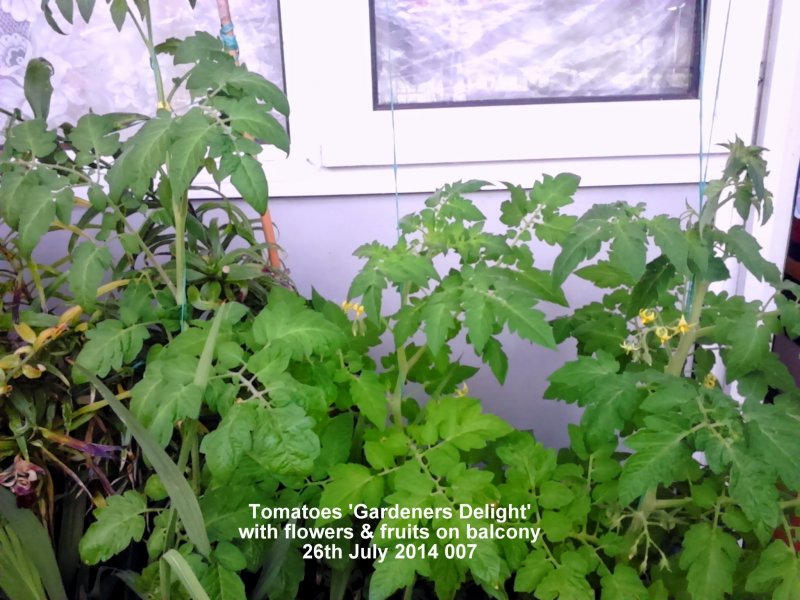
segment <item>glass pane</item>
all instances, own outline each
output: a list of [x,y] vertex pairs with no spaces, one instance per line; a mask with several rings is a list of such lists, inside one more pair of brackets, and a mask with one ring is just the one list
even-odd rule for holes
[[[155,87],[146,50],[133,24],[127,20],[121,33],[114,29],[106,2],[97,2],[89,25],[85,24],[76,12],[73,27],[65,26],[68,36],[59,35],[48,26],[39,7],[40,3],[32,0],[0,0],[0,105],[4,108],[26,107],[23,91],[24,70],[31,57],[45,57],[54,67],[53,85],[54,91],[49,120],[51,125],[74,121],[90,109],[97,113],[119,111],[151,114],[155,112]],[[283,88],[283,67],[278,0],[252,0],[248,2],[233,2],[231,7],[242,59],[249,67]],[[220,30],[215,3],[199,2],[194,12],[186,0],[172,0],[168,2],[152,2],[156,40],[191,35],[196,29],[216,33]],[[180,75],[187,67],[174,68],[170,56],[163,56],[160,61],[168,90],[171,78]],[[190,100],[187,96],[176,97],[173,103],[178,107]]]
[[684,97],[696,94],[697,53],[695,47],[698,0],[450,0],[372,0],[375,88],[376,106],[403,105],[571,100],[623,97]]

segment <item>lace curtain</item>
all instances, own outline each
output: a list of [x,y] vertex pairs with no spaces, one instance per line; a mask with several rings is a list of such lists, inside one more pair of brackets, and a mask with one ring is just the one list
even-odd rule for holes
[[[114,28],[106,2],[97,2],[90,23],[85,25],[76,10],[73,26],[65,25],[66,36],[56,33],[46,23],[36,0],[0,0],[0,106],[7,109],[22,107],[27,110],[22,87],[27,60],[41,56],[52,63],[54,91],[49,121],[51,125],[74,121],[90,109],[97,113],[117,111],[151,114],[155,111],[155,87],[149,65],[149,57],[133,24],[127,21],[121,33]],[[248,66],[283,88],[283,72],[278,0],[231,0],[231,8],[241,51],[241,58]],[[193,11],[187,0],[162,0],[152,3],[154,29],[158,42],[170,37],[184,37],[199,29],[217,34],[219,23],[215,3],[201,1]],[[164,72],[165,85],[169,90],[171,78],[181,74],[171,64],[171,57],[163,56],[160,61]],[[177,97],[175,103],[188,102],[188,97]]]

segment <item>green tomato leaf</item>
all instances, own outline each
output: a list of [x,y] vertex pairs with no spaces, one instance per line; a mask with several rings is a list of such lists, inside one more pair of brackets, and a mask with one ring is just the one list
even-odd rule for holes
[[107,247],[95,245],[91,242],[82,242],[73,252],[73,261],[72,266],[67,275],[67,279],[75,297],[76,302],[89,313],[96,303],[97,291],[107,270],[111,267],[113,259]]
[[31,189],[24,199],[24,203],[21,205],[19,225],[19,248],[22,253],[29,256],[49,229],[55,217],[56,209],[55,199],[47,188],[39,186]]
[[650,597],[638,573],[632,568],[624,564],[620,564],[615,567],[613,574],[610,573],[602,577],[601,581],[602,591],[601,600],[649,600]]
[[373,474],[367,467],[357,464],[346,463],[332,466],[330,470],[330,479],[323,489],[320,501],[320,507],[337,508],[342,509],[344,513],[348,514],[352,505],[363,503],[371,507],[379,505],[383,496],[384,484],[380,475]]
[[[29,61],[26,68],[24,80],[24,95],[33,112],[35,118],[47,121],[53,89],[51,82],[51,77],[53,73],[52,65],[47,61],[41,58],[34,58]],[[68,21],[71,21],[72,0],[60,0],[59,8],[65,2],[69,6],[70,14]]]
[[771,594],[772,600],[794,600],[800,596],[800,557],[782,541],[773,541],[761,554],[757,566],[749,575],[746,582],[746,591],[760,595]]
[[147,509],[145,496],[135,491],[129,491],[120,496],[115,495],[107,497],[107,506],[94,510],[95,522],[90,525],[80,542],[79,548],[82,560],[91,566],[107,560],[124,549],[132,542],[141,540],[145,529],[145,520],[143,514]]
[[380,381],[376,373],[372,371],[364,371],[358,376],[354,376],[350,383],[350,393],[354,403],[359,409],[378,429],[382,430],[386,427],[387,411],[387,396],[385,387]]
[[682,431],[656,431],[642,430],[627,438],[626,445],[637,451],[624,464],[619,483],[619,499],[624,505],[645,493],[649,489],[661,484],[668,485],[672,483],[691,458],[691,452],[683,442],[687,434]]
[[244,200],[259,214],[263,214],[267,210],[268,194],[268,186],[266,177],[264,173],[262,165],[254,158],[248,155],[241,155],[239,159],[238,165],[231,176],[231,183],[239,192]]
[[30,152],[36,157],[40,158],[50,155],[56,148],[56,135],[54,131],[48,131],[45,120],[41,118],[36,118],[17,124],[8,131],[8,144],[15,150],[22,153]]
[[683,549],[680,559],[680,568],[687,570],[687,586],[692,598],[698,600],[722,600],[733,592],[733,581],[737,563],[742,552],[735,538],[722,530],[707,523],[696,523],[690,527],[683,539]]
[[[112,371],[119,371],[123,365],[132,362],[142,349],[144,340],[148,339],[150,335],[145,325],[140,324],[125,326],[122,322],[114,320],[106,320],[98,323],[96,327],[87,333],[87,342],[77,357],[76,362],[100,377],[105,377]],[[79,371],[73,371],[73,378],[78,384],[87,381]]]

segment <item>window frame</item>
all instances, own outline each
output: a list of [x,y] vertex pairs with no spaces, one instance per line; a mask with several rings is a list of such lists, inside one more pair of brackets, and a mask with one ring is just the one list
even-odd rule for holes
[[528,182],[545,172],[570,170],[582,174],[584,186],[600,186],[698,182],[699,176],[700,127],[701,101],[703,117],[702,139],[711,174],[720,166],[724,151],[716,146],[738,135],[748,140],[753,132],[759,95],[759,77],[769,9],[767,1],[737,0],[709,0],[701,99],[619,101],[412,109],[389,111],[373,109],[370,44],[370,16],[368,2],[325,2],[321,0],[281,0],[286,85],[292,110],[292,152],[287,160],[266,160],[272,196],[286,196],[391,193],[397,188],[400,193],[429,191],[449,180],[467,177]]

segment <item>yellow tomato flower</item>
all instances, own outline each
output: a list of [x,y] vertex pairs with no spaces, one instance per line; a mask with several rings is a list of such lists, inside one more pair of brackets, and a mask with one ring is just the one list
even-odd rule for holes
[[659,339],[662,344],[666,343],[672,336],[667,328],[663,326],[658,326],[655,330],[656,335]]
[[655,310],[651,309],[640,309],[639,313],[639,317],[643,325],[648,325],[656,320],[656,314]]
[[457,398],[461,398],[465,397],[469,393],[469,389],[466,383],[462,383],[460,387],[454,392],[454,396]]
[[683,315],[681,315],[680,319],[677,325],[674,329],[674,334],[683,334],[688,333],[692,326],[688,323]]
[[708,373],[705,377],[703,381],[703,386],[709,389],[714,389],[716,386],[718,381],[716,377],[713,373]]
[[626,354],[632,354],[638,350],[639,350],[639,343],[634,340],[632,341],[626,341],[619,345],[624,351],[625,349]]

